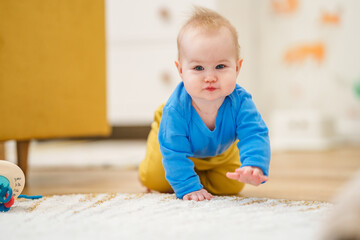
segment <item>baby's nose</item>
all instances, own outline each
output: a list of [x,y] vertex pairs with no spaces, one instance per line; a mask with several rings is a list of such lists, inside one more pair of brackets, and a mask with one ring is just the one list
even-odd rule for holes
[[205,82],[213,82],[217,81],[217,77],[215,73],[211,71],[210,73],[209,71],[205,77]]

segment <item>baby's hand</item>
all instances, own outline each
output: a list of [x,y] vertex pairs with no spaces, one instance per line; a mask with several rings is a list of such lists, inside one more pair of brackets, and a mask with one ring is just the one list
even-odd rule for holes
[[183,200],[191,200],[198,201],[209,200],[213,198],[212,194],[210,194],[207,190],[203,189],[189,193],[184,196],[183,195]]
[[229,178],[245,183],[250,184],[257,186],[261,184],[263,182],[268,180],[268,177],[265,176],[260,168],[256,167],[244,166],[246,167],[239,168],[234,171],[236,172],[229,172],[225,175]]

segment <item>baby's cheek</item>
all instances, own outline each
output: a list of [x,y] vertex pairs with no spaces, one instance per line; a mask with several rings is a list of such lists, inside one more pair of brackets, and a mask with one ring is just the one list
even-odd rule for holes
[[231,94],[234,90],[236,85],[236,81],[230,80],[232,81],[228,81],[225,86],[226,91],[227,95]]

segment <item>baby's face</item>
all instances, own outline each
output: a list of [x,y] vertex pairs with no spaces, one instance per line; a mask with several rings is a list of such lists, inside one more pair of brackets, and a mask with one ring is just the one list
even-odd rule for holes
[[222,100],[234,90],[236,84],[236,80],[241,66],[242,60],[237,60],[237,50],[234,44],[230,31],[224,27],[220,29],[208,32],[189,29],[184,35],[182,39],[180,53],[180,61],[176,63],[178,70],[183,81],[185,88],[194,101],[199,100],[211,101]]

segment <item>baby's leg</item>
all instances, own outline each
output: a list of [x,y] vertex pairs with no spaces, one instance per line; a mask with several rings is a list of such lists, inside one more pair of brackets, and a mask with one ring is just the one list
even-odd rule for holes
[[198,174],[200,178],[201,182],[206,190],[213,194],[220,195],[227,195],[238,194],[243,188],[245,184],[228,178],[226,177],[226,173],[228,172],[232,172],[237,168],[241,166],[237,165],[227,165],[221,167],[205,171],[198,171]]
[[147,142],[147,146],[145,158],[141,163],[139,167],[139,178],[142,184],[149,189],[161,192],[173,192],[172,188],[165,178],[165,172],[162,163],[162,157],[158,140],[158,131],[161,118],[163,105],[156,110],[155,114],[155,118],[153,124],[152,122],[151,130],[148,137]]
[[242,189],[244,187],[244,183],[239,182],[235,180],[230,179],[226,177],[226,172],[233,172],[241,166],[239,152],[235,142],[231,147],[222,154],[218,156],[205,159],[192,159],[195,165],[195,169],[199,176],[202,184],[206,190],[213,194],[222,195],[238,194]]

